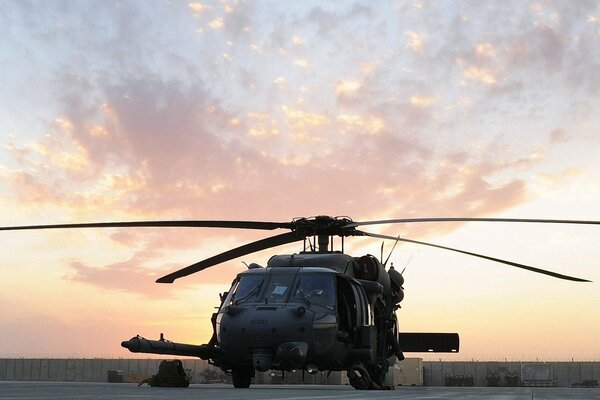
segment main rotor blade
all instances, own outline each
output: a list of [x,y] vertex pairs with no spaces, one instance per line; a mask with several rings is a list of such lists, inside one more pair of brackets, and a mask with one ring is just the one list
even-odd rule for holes
[[304,239],[304,236],[296,232],[290,232],[279,235],[270,237],[253,242],[227,251],[194,264],[169,274],[158,279],[155,283],[173,283],[174,280],[200,271],[220,263],[255,252],[273,247],[290,243]]
[[355,231],[370,237],[378,238],[401,241],[429,246],[452,251],[485,259],[519,268],[561,279],[579,282],[591,282],[591,281],[575,277],[560,274],[547,270],[529,266],[514,262],[462,250],[439,245],[404,238],[378,234],[370,233],[362,231]]
[[543,219],[531,219],[509,218],[407,218],[403,219],[393,219],[370,221],[356,221],[349,224],[343,228],[347,228],[370,225],[404,223],[436,222],[510,222],[533,223],[546,223],[569,224],[583,224],[600,225],[600,221],[592,220],[577,220]]
[[179,221],[144,221],[112,222],[87,223],[67,224],[37,225],[22,226],[0,227],[0,231],[17,230],[57,229],[84,228],[112,228],[135,227],[184,227],[207,228],[228,228],[247,229],[270,230],[281,228],[291,229],[293,225],[289,222],[285,223],[273,222],[251,221],[204,220],[181,220]]

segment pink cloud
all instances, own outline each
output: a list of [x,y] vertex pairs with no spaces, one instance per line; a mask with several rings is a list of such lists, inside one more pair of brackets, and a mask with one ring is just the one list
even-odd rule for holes
[[[188,88],[173,82],[168,84],[151,79],[139,79],[105,87],[108,114],[100,107],[82,107],[75,90],[65,98],[65,114],[73,128],[55,132],[62,139],[47,145],[51,149],[69,142],[84,149],[90,173],[83,176],[54,165],[51,173],[35,175],[20,172],[13,175],[13,183],[22,197],[35,204],[61,206],[77,215],[110,215],[111,209],[140,218],[179,219],[183,218],[212,219],[272,220],[287,221],[293,217],[320,214],[363,216],[365,212],[392,211],[397,215],[484,215],[513,207],[525,199],[526,188],[522,181],[514,180],[497,189],[485,180],[512,167],[511,163],[473,160],[464,153],[448,152],[428,147],[417,135],[399,134],[388,129],[368,137],[355,132],[344,136],[326,135],[322,127],[315,127],[312,134],[323,138],[320,146],[328,151],[322,154],[307,152],[308,162],[300,165],[285,165],[275,151],[286,138],[276,138],[266,154],[261,143],[249,141],[242,132],[227,125],[233,114],[227,111],[200,86]],[[115,281],[115,276],[146,283],[128,284],[121,289],[148,293],[156,276],[142,267],[153,250],[173,248],[197,248],[203,241],[179,232],[159,236],[119,231],[111,237],[123,245],[141,244],[145,249],[126,261],[97,270],[75,262],[72,279],[107,286]],[[423,108],[388,104],[377,113],[389,126],[402,126],[401,131],[418,132],[430,122],[429,114],[420,114]],[[90,120],[105,128],[107,135],[90,135]],[[239,241],[252,240],[252,233],[234,232]],[[203,231],[194,237],[211,238],[223,233]],[[105,187],[98,185],[108,174],[114,174]],[[438,227],[421,233],[443,232],[449,228]],[[458,172],[462,167],[473,171],[466,175]],[[440,158],[447,160],[444,167],[437,165]],[[27,168],[30,162],[22,158],[22,165]],[[79,190],[66,190],[66,184]]]
[[564,143],[570,140],[570,137],[568,133],[563,129],[555,129],[550,132],[550,142],[553,143]]
[[173,296],[173,290],[177,287],[170,285],[160,285],[153,283],[160,277],[178,268],[172,265],[158,270],[149,268],[141,261],[137,260],[138,256],[134,256],[133,258],[127,261],[113,264],[98,268],[90,267],[78,261],[71,262],[70,266],[74,273],[63,278],[67,280],[89,284],[108,290],[115,290],[130,293],[137,293],[153,299],[159,299]]

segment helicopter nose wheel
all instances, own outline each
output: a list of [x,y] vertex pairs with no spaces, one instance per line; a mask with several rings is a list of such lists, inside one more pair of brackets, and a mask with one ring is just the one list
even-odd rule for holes
[[254,368],[236,368],[232,370],[232,381],[234,388],[249,388],[251,383],[251,379],[254,375]]

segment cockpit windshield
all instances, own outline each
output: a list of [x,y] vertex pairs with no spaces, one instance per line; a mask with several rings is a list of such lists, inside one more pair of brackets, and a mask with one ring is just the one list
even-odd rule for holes
[[239,284],[236,289],[233,299],[233,304],[237,305],[243,303],[250,302],[248,303],[258,302],[264,280],[264,276],[260,275],[245,275],[240,278]]
[[251,274],[243,274],[239,277],[239,281],[232,287],[231,293],[226,300],[226,304],[238,305],[248,303],[276,304],[290,302],[327,307],[333,309],[335,305],[335,284],[334,275],[329,273],[307,272],[307,273],[295,271],[271,271],[271,273]]
[[286,302],[290,292],[295,277],[294,274],[284,273],[272,273],[265,294],[267,304],[276,303],[281,303]]

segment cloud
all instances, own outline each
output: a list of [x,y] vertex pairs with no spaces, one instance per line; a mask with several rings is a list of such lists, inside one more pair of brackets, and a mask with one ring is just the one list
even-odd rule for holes
[[363,134],[374,135],[382,132],[385,128],[385,121],[377,116],[363,116],[352,114],[339,114],[336,119],[342,124],[337,128],[342,132],[351,132],[353,131],[357,134]]
[[155,283],[155,280],[179,268],[173,265],[161,267],[160,269],[150,268],[145,265],[152,253],[151,251],[147,250],[142,253],[135,254],[131,259],[124,262],[117,263],[98,268],[88,266],[79,261],[73,261],[70,265],[73,273],[64,277],[66,280],[94,285],[102,289],[109,290],[117,290],[129,293],[135,293],[140,294],[152,299],[156,299],[165,298],[173,296],[173,290],[182,286],[176,287],[172,285],[160,285]]
[[489,59],[494,57],[495,55],[494,49],[491,43],[486,42],[484,43],[478,43],[475,47],[475,52],[476,56],[481,58],[484,59]]
[[325,115],[291,108],[287,106],[283,105],[282,107],[282,111],[287,123],[293,131],[303,131],[310,128],[321,126],[327,123],[329,119]]
[[[3,170],[16,199],[38,209],[59,208],[69,219],[167,219],[200,218],[288,220],[296,216],[349,214],[355,218],[448,215],[480,216],[494,214],[524,203],[529,197],[529,183],[522,172],[525,167],[534,170],[544,159],[522,158],[540,145],[564,143],[565,135],[556,130],[548,136],[548,127],[522,128],[518,142],[510,133],[493,139],[509,120],[519,122],[535,114],[553,117],[558,114],[543,101],[550,87],[567,80],[577,96],[598,86],[595,42],[584,34],[576,45],[591,52],[588,64],[573,56],[573,15],[564,15],[562,24],[534,23],[529,11],[485,13],[482,23],[462,16],[480,13],[470,6],[448,16],[432,3],[404,14],[382,7],[349,6],[338,12],[321,6],[309,9],[279,8],[264,16],[255,6],[239,3],[234,9],[191,3],[166,7],[166,18],[181,30],[171,34],[145,24],[166,24],[154,14],[136,13],[132,3],[121,9],[102,5],[97,22],[89,10],[80,17],[74,12],[65,16],[66,25],[82,32],[81,37],[45,37],[48,58],[62,50],[66,60],[80,59],[65,69],[62,59],[51,66],[55,107],[44,114],[42,130],[29,132],[31,139],[13,143],[7,149],[11,165]],[[138,282],[116,284],[119,289],[149,294],[156,274],[179,265],[153,265],[154,250],[203,248],[209,242],[172,234],[160,242],[153,233],[110,232],[114,244],[134,247],[128,260],[98,268],[82,262],[72,264],[71,280],[108,288],[116,278]],[[510,149],[497,158],[472,144],[480,138]],[[436,226],[410,229],[419,239],[455,228]],[[251,239],[248,232],[226,233],[232,244]],[[106,22],[114,34],[97,34]],[[212,22],[216,24],[199,35],[194,31]],[[522,24],[525,28],[514,33],[510,24]],[[202,236],[213,238],[223,233],[210,231]],[[567,92],[561,90],[551,98],[558,99]],[[41,60],[35,61],[39,71],[45,67]],[[548,126],[565,126],[553,119]],[[568,72],[569,67],[577,68],[577,76]]]
[[311,63],[306,59],[302,58],[298,58],[293,61],[293,65],[296,66],[300,67],[304,69],[308,69],[312,67]]
[[437,95],[427,96],[419,95],[415,95],[410,97],[410,103],[417,106],[427,107],[432,105],[440,100],[439,96]]
[[224,24],[223,18],[217,18],[209,22],[209,27],[216,29],[222,28]]
[[190,2],[192,3],[188,3],[188,7],[196,14],[200,14],[210,8],[209,7],[201,3],[197,2]]
[[550,132],[550,142],[555,144],[558,143],[564,143],[570,140],[570,137],[568,133],[563,129],[555,129]]
[[418,53],[419,52],[423,50],[424,44],[424,36],[423,34],[419,34],[415,32],[410,31],[406,31],[405,34],[407,41],[406,47],[413,51]]
[[544,186],[552,188],[555,188],[559,185],[567,182],[581,175],[586,172],[579,168],[571,167],[560,171],[556,173],[541,173],[536,176],[536,179]]
[[357,81],[351,80],[342,80],[344,81],[337,82],[334,89],[337,95],[342,95],[350,93],[351,93],[359,89],[361,85],[361,83]]
[[[123,293],[140,295],[152,300],[161,300],[171,298],[179,298],[183,294],[189,294],[190,289],[195,290],[199,284],[222,284],[224,291],[237,274],[246,269],[243,263],[260,262],[259,255],[252,254],[237,260],[211,267],[196,274],[179,280],[172,284],[160,284],[154,283],[158,278],[230,249],[277,233],[257,233],[248,232],[233,236],[204,229],[188,230],[172,230],[168,232],[141,233],[137,230],[121,230],[116,234],[111,235],[111,239],[132,250],[133,254],[129,259],[101,266],[91,265],[79,260],[72,260],[69,264],[69,273],[63,276],[64,280],[93,286],[103,290],[118,291]],[[173,262],[174,259],[183,261]],[[182,257],[182,252],[187,255]],[[196,248],[194,252],[189,251]]]
[[465,68],[464,73],[465,78],[476,81],[482,83],[486,85],[493,85],[497,83],[497,79],[492,71],[485,69],[478,68],[473,66],[469,66]]
[[[14,172],[14,182],[23,196],[50,204],[60,202],[76,211],[91,203],[99,207],[114,207],[133,214],[151,216],[159,215],[206,216],[218,211],[220,215],[232,218],[290,217],[290,212],[314,210],[309,199],[319,198],[321,207],[329,208],[336,203],[346,213],[372,208],[389,208],[394,200],[368,199],[378,190],[389,185],[390,177],[401,175],[403,185],[415,187],[426,182],[428,176],[444,173],[429,163],[436,157],[445,157],[444,153],[431,150],[417,138],[391,132],[389,128],[398,123],[388,115],[405,115],[409,127],[428,117],[418,107],[389,105],[390,109],[375,116],[343,114],[337,117],[314,113],[285,106],[281,110],[282,121],[287,125],[286,134],[305,131],[321,141],[318,148],[307,147],[285,148],[288,138],[280,133],[267,149],[259,143],[248,142],[229,123],[236,113],[226,110],[199,85],[187,88],[176,82],[167,83],[151,79],[131,79],[121,84],[102,87],[106,97],[101,101],[111,109],[109,117],[98,107],[82,109],[77,95],[64,96],[65,113],[73,128],[55,133],[61,138],[54,147],[63,142],[81,147],[91,176],[79,176],[64,165],[52,161],[49,151],[39,155],[45,163],[52,162],[53,173],[48,176]],[[279,126],[266,114],[248,113],[250,120],[259,121],[250,133]],[[342,141],[339,136],[325,134],[340,129],[330,125],[334,123],[353,128]],[[57,180],[82,187],[79,192],[69,194],[52,182]],[[90,118],[107,133],[103,135],[90,134]],[[260,203],[271,204],[272,217],[260,210]],[[240,209],[239,202],[252,204],[251,214]],[[377,137],[364,141],[364,132],[378,133]],[[481,173],[493,175],[496,171],[491,169]],[[442,189],[425,186],[436,193]],[[25,171],[30,161],[22,160]],[[423,170],[414,170],[416,165],[424,166]],[[325,187],[326,197],[318,194]],[[276,188],[288,187],[284,193]],[[435,209],[435,204],[429,204],[430,210]],[[290,160],[305,160],[299,164]],[[457,168],[469,163],[462,161]]]
[[547,69],[554,70],[561,69],[564,56],[565,44],[563,39],[559,32],[544,24],[540,24],[536,29],[537,43],[536,47]]

